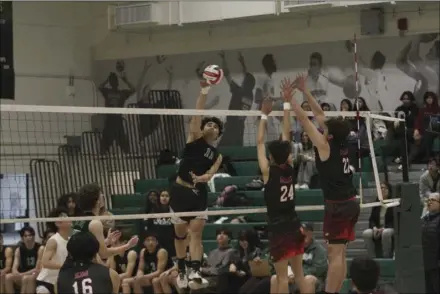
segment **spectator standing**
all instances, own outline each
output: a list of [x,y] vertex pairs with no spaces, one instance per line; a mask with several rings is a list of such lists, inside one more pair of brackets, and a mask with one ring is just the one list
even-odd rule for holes
[[[382,206],[372,207],[372,209],[369,220],[369,228],[363,232],[363,236],[369,256],[373,258],[376,254],[376,245],[381,244],[383,257],[386,258],[390,258],[394,255],[392,251],[394,231],[394,222],[393,207],[388,208]],[[392,198],[392,194],[391,185],[387,183],[381,183],[382,196],[384,200]],[[379,201],[378,197],[375,201]]]
[[422,215],[426,213],[426,205],[425,207],[427,197],[432,193],[440,191],[440,181],[439,164],[436,159],[431,158],[428,163],[428,169],[421,175],[419,183],[419,193],[421,202],[424,207]]
[[422,218],[422,242],[424,263],[425,275],[425,293],[431,294],[432,293],[440,293],[440,193],[431,193],[427,199],[427,209],[428,213]]
[[413,162],[417,158],[430,158],[431,156],[432,147],[435,137],[439,135],[440,130],[438,126],[438,117],[440,113],[440,109],[438,103],[438,99],[436,94],[432,92],[426,92],[424,96],[424,107],[420,109],[415,123],[414,132],[413,136],[415,141],[415,148],[412,149],[409,158],[409,163]]

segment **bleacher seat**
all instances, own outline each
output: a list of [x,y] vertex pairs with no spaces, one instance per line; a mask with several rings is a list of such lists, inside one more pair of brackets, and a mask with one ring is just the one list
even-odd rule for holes
[[169,188],[170,183],[169,183],[168,179],[150,179],[146,180],[136,180],[134,184],[135,186],[135,193],[146,193],[150,190],[157,190]]
[[146,210],[147,202],[148,200],[145,194],[137,193],[135,194],[119,194],[113,195],[111,196],[112,206],[113,210],[114,209],[135,208],[143,208],[144,213]]
[[224,147],[219,147],[219,151],[222,155],[224,157],[229,157],[230,160],[235,161],[246,161],[244,160],[252,161],[256,161],[257,159],[257,151],[255,146],[226,146]]

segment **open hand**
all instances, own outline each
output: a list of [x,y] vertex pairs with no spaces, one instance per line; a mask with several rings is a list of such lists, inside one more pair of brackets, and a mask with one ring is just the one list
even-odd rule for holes
[[193,184],[196,184],[200,182],[199,179],[199,177],[192,172],[190,172],[191,178],[192,176]]
[[293,86],[293,83],[289,77],[285,77],[281,82],[280,89],[281,87],[281,97],[283,98],[284,102],[291,102],[292,99],[295,92],[295,90]]
[[128,242],[127,244],[129,248],[133,248],[134,247],[138,244],[139,240],[138,236],[133,236]]
[[293,83],[294,88],[298,89],[299,91],[304,92],[306,88],[306,80],[307,76],[303,74],[298,74],[296,78]]

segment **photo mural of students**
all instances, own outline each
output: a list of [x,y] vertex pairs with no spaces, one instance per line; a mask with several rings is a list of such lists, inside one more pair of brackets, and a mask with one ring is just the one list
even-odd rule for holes
[[[416,83],[413,91],[416,101],[419,106],[423,106],[423,97],[426,91],[431,91],[435,93],[439,93],[439,72],[440,40],[433,41],[438,37],[439,33],[434,33],[432,34],[425,34],[414,36],[400,52],[396,61],[397,68],[399,69],[409,77],[415,80]],[[423,60],[420,55],[420,43],[429,43],[435,41]]]
[[[358,51],[358,68],[359,78],[364,77],[363,89],[366,91],[361,95],[365,96],[372,111],[384,111],[384,105],[387,105],[387,99],[390,99],[388,89],[387,77],[383,70],[387,60],[386,56],[381,51],[377,50],[373,54],[369,62],[365,61],[360,53]],[[353,41],[347,40],[345,44],[346,49],[352,57],[354,45]],[[394,103],[393,99],[392,103]]]
[[[220,51],[219,55],[222,61],[221,66],[223,68],[225,79],[229,86],[230,92],[232,94],[228,109],[229,110],[250,110],[254,99],[253,92],[255,85],[255,79],[253,75],[248,72],[243,55],[238,52],[238,60],[241,66],[241,73],[243,76],[243,80],[240,86],[234,79],[233,79],[226,60],[226,56],[224,51]],[[219,146],[241,146],[243,145],[246,117],[234,116],[227,116],[223,134],[220,141]]]
[[[306,79],[306,84],[311,93],[317,100],[320,103],[326,102],[330,104],[332,109],[336,109],[336,106],[332,103],[328,101],[329,87],[329,83],[341,88],[346,98],[354,100],[357,96],[355,88],[355,80],[353,74],[347,75],[340,69],[335,67],[329,68],[325,68],[323,64],[323,57],[321,53],[317,52],[313,52],[309,57],[309,64],[308,75]],[[304,101],[308,99],[305,96]],[[360,92],[360,88],[358,92]]]
[[[136,92],[135,87],[128,80],[125,73],[125,65],[123,61],[116,61],[116,70],[119,74],[119,76],[114,72],[110,72],[106,80],[99,86],[99,90],[104,98],[105,103],[105,107],[123,107],[128,98]],[[127,135],[125,132],[123,124],[123,118],[121,114],[106,114],[105,117],[104,127],[100,144],[100,152],[102,155],[107,154],[114,141],[116,141],[125,154],[129,153],[129,144]],[[128,88],[129,89],[119,89],[119,79],[123,81]]]

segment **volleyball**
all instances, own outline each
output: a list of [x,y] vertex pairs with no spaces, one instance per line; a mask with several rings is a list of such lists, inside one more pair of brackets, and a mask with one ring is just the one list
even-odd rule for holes
[[222,69],[217,65],[210,65],[205,68],[203,73],[203,77],[207,82],[207,83],[211,85],[215,85],[220,83],[224,75],[224,73]]

